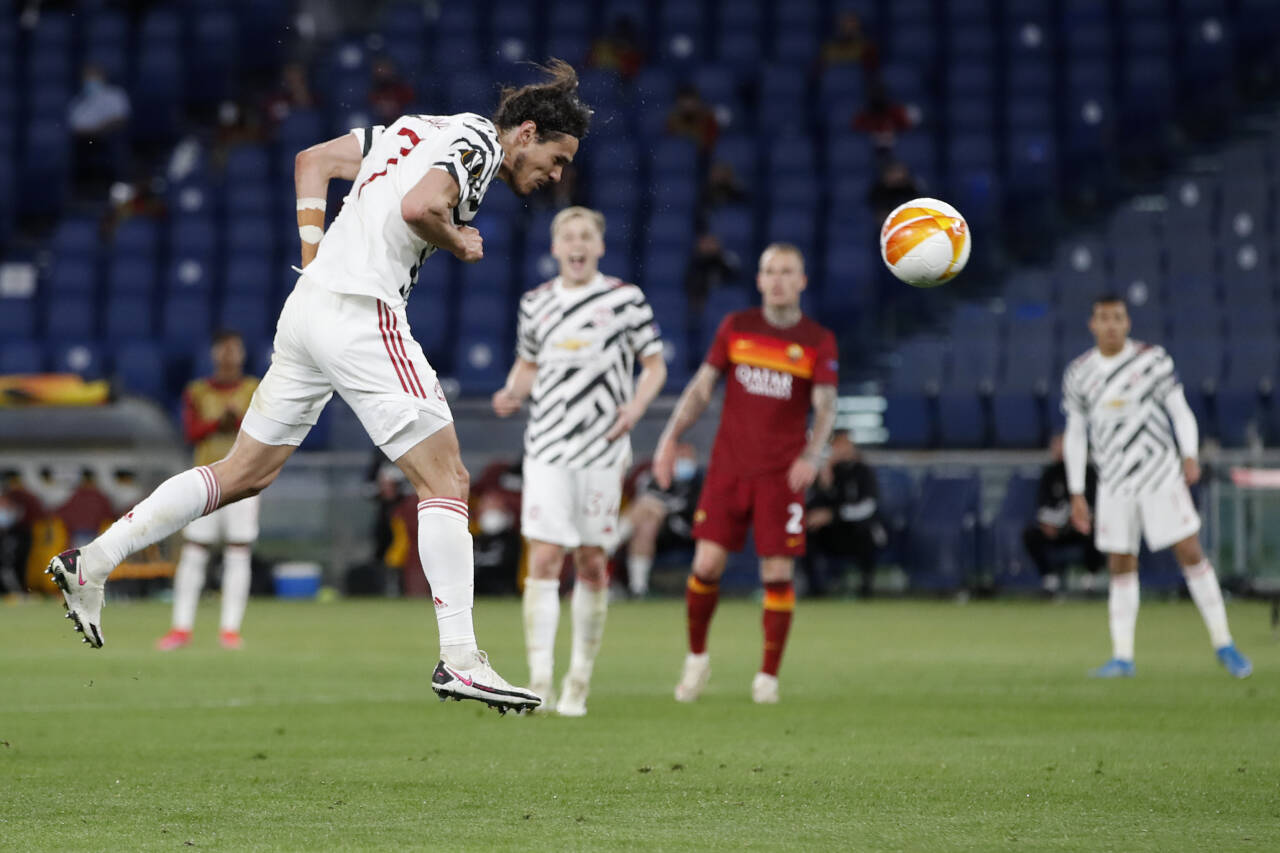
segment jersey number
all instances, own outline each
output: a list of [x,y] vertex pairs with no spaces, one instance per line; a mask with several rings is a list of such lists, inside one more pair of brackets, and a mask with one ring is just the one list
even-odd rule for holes
[[792,535],[798,535],[804,532],[803,520],[804,508],[799,502],[792,502],[787,506],[787,510],[789,517],[785,527],[785,532]]
[[408,144],[400,149],[398,156],[389,158],[381,171],[371,174],[360,186],[357,191],[357,198],[367,185],[377,178],[386,175],[389,168],[398,162],[400,158],[409,154],[419,143],[420,139],[414,131],[406,127],[399,130],[398,135],[408,138]]

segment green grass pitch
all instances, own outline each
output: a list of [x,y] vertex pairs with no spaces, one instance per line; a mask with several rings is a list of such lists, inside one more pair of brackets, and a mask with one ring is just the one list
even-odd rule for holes
[[[242,653],[216,647],[216,601],[203,604],[193,648],[163,655],[151,649],[169,619],[161,603],[111,604],[105,612],[105,650],[83,648],[52,602],[0,608],[0,850],[212,850],[542,850],[652,849],[1225,851],[1280,849],[1280,652],[1261,604],[1236,602],[1229,609],[1237,642],[1256,662],[1252,679],[1236,682],[1216,665],[1195,607],[1187,603],[1144,602],[1138,625],[1138,679],[1103,683],[1083,676],[1108,653],[1105,603],[801,603],[782,669],[782,705],[754,707],[748,694],[760,647],[758,606],[748,601],[724,601],[712,629],[713,676],[702,702],[684,707],[670,698],[683,654],[683,607],[672,599],[613,606],[586,719],[502,717],[474,703],[437,703],[426,683],[435,659],[435,623],[425,602],[250,603]],[[499,671],[516,681],[526,677],[518,601],[480,601],[477,630]],[[568,604],[564,603],[558,665],[567,664]]]

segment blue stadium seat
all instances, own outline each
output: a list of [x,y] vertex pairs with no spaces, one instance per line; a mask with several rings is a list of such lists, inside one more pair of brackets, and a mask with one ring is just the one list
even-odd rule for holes
[[225,290],[230,293],[245,294],[269,294],[277,277],[275,273],[276,266],[269,255],[245,252],[233,255],[226,263],[224,278]]
[[156,265],[150,257],[130,254],[117,254],[112,256],[107,268],[106,287],[108,298],[113,298],[122,294],[150,294],[155,291],[157,276]]
[[105,374],[105,366],[102,351],[94,344],[74,342],[52,344],[49,360],[53,371],[61,373],[75,373],[88,380],[102,379]]
[[991,397],[992,436],[995,446],[1008,448],[1040,446],[1043,442],[1042,411],[1042,400],[1038,395],[1026,390],[1021,391],[1009,390],[1003,386]]
[[886,444],[893,447],[926,447],[932,445],[934,432],[933,421],[931,414],[931,398],[920,391],[890,391],[885,394],[886,407],[883,417],[884,427],[887,433]]
[[1035,517],[1037,500],[1038,482],[1036,478],[1016,473],[1010,477],[999,509],[992,523],[992,535],[994,572],[991,583],[999,590],[1036,590],[1041,586],[1037,569],[1027,553],[1023,541],[1023,530]]
[[233,147],[227,154],[224,172],[225,179],[229,184],[246,183],[267,183],[270,179],[270,160],[264,147],[253,143],[245,143]]
[[242,254],[264,255],[269,256],[275,251],[274,233],[270,219],[265,217],[241,218],[236,217],[228,222],[226,230],[226,254],[231,260]]
[[653,247],[646,252],[643,262],[643,273],[641,284],[647,295],[651,297],[658,292],[678,292],[683,300],[684,285],[689,259],[687,253],[675,251],[661,247]]
[[19,297],[9,297],[0,295],[0,340],[14,340],[35,337],[37,330],[35,301],[31,298]]
[[647,190],[652,208],[666,215],[691,215],[698,199],[699,186],[687,176],[659,174],[648,184]]
[[[226,192],[226,213],[230,220],[253,218],[257,219],[270,218],[272,211],[272,194],[268,184],[252,183],[241,183],[230,186]],[[288,203],[292,206],[295,202],[291,199]]]
[[0,375],[33,374],[43,372],[45,365],[45,356],[41,346],[37,341],[19,339],[5,335],[4,341],[0,346]]
[[162,309],[161,323],[163,341],[170,352],[191,353],[208,338],[212,324],[212,317],[209,297],[204,293],[172,293],[166,296]]
[[459,340],[454,351],[455,375],[463,394],[487,395],[501,387],[510,364],[510,342],[495,335],[483,336],[473,335]]
[[156,399],[164,397],[166,389],[165,368],[165,357],[160,347],[152,341],[142,340],[125,341],[116,347],[113,362],[113,372],[116,379],[123,387],[124,391]]
[[92,258],[71,256],[57,261],[48,282],[48,289],[51,296],[58,297],[73,295],[91,295],[96,292],[98,266]]
[[213,262],[217,246],[217,228],[212,219],[189,217],[177,220],[172,228],[170,237],[171,255],[173,259],[192,259],[207,264]]
[[755,255],[756,243],[754,219],[752,211],[735,208],[721,208],[708,216],[708,230],[720,239],[725,248],[737,254],[740,259],[747,263]]
[[665,138],[655,142],[649,153],[649,167],[651,177],[678,177],[692,181],[697,172],[698,153],[696,144],[692,140],[685,138]]
[[157,223],[153,220],[141,217],[132,217],[121,224],[114,233],[111,240],[111,249],[115,256],[129,255],[140,256],[150,259],[157,253],[159,244]]
[[151,338],[153,332],[153,315],[151,299],[147,296],[127,295],[117,295],[107,300],[105,307],[104,338],[109,341],[125,341]]
[[191,52],[187,69],[189,94],[198,101],[211,101],[228,94],[232,81],[232,73],[238,63],[239,55],[236,18],[229,10],[209,10],[198,14],[193,23],[193,38],[188,47]]
[[763,53],[761,34],[759,30],[752,28],[744,29],[733,28],[718,30],[716,40],[716,56],[723,63],[731,67],[745,71],[754,69]]
[[406,306],[406,314],[412,336],[423,348],[429,360],[439,369],[440,360],[447,351],[449,318],[446,305],[419,295],[410,299]]
[[935,394],[941,389],[946,371],[947,344],[944,340],[929,338],[917,338],[903,344],[897,348],[897,363],[890,376],[889,387],[894,390],[920,392]]
[[259,340],[267,336],[273,327],[275,318],[270,314],[267,294],[263,292],[254,293],[244,292],[228,295],[223,302],[218,317],[217,325],[222,328],[232,329],[238,332],[247,340]]
[[98,224],[90,219],[77,217],[62,220],[55,229],[49,248],[57,261],[74,259],[92,261],[96,258],[98,250]]
[[979,517],[980,482],[976,474],[962,477],[942,477],[930,475],[923,482],[909,534],[907,553],[907,568],[912,588],[937,592],[959,591],[971,582],[977,559],[977,528]]

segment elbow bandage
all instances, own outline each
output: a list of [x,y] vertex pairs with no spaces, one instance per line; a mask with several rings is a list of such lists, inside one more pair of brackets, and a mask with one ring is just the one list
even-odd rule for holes
[[324,232],[323,228],[315,225],[306,225],[299,227],[298,231],[302,242],[309,244],[318,244],[322,239]]

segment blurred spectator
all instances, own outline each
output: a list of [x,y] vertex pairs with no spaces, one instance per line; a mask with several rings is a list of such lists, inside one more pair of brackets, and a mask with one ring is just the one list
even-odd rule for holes
[[623,14],[615,18],[607,32],[596,39],[591,46],[587,60],[587,66],[594,68],[615,71],[624,79],[632,79],[644,65],[646,57],[640,45],[641,41],[635,20],[631,16]]
[[501,498],[503,504],[518,522],[520,515],[523,486],[523,463],[521,458],[511,461],[498,459],[486,466],[478,477],[473,480],[471,487],[471,496],[477,507],[481,499],[492,493]]
[[256,114],[246,110],[241,102],[229,99],[220,103],[217,110],[217,128],[212,158],[220,168],[225,162],[226,156],[230,149],[240,144],[261,142],[261,127],[258,123]]
[[879,489],[873,469],[862,460],[859,450],[846,431],[839,431],[833,436],[829,457],[819,474],[808,502],[807,522],[808,544],[804,567],[808,576],[810,594],[816,596],[826,595],[833,583],[839,585],[843,578],[845,561],[853,560],[861,573],[860,597],[870,597],[873,590],[877,552],[886,545],[887,535],[878,513]]
[[7,493],[0,493],[0,594],[7,597],[21,595],[25,590],[25,574],[32,543],[32,526],[24,519],[25,509]]
[[488,490],[475,501],[474,518],[479,529],[474,538],[475,594],[480,595],[512,595],[517,593],[517,579],[523,545],[516,517],[511,511],[504,496],[497,490]]
[[[1070,522],[1070,498],[1067,487],[1065,464],[1063,460],[1063,435],[1057,434],[1051,438],[1050,449],[1052,461],[1043,469],[1038,488],[1036,520],[1025,528],[1023,537],[1026,550],[1039,571],[1044,589],[1047,593],[1058,594],[1063,588],[1062,572],[1066,559],[1077,555],[1082,557],[1088,574],[1095,575],[1102,570],[1104,563],[1102,554],[1097,549],[1092,535],[1080,533]],[[1094,504],[1097,485],[1096,470],[1090,465],[1087,470],[1086,485],[1086,499],[1092,508]]]
[[700,310],[711,290],[733,281],[738,277],[741,271],[741,263],[736,254],[725,249],[718,238],[713,234],[705,232],[698,236],[686,274],[685,288],[690,309],[694,311]]
[[650,571],[658,553],[674,550],[689,551],[695,546],[691,531],[705,473],[699,463],[696,448],[691,444],[683,442],[677,445],[673,479],[669,489],[663,490],[653,480],[650,469],[646,466],[636,482],[635,497],[628,510],[626,518],[632,532],[628,547],[627,569],[629,590],[634,597],[642,597],[648,593]]
[[413,87],[399,73],[394,63],[389,58],[380,57],[373,62],[371,74],[372,80],[368,98],[375,121],[388,126],[402,116],[414,100],[415,94]]
[[295,111],[310,109],[315,106],[315,100],[310,89],[306,66],[302,62],[293,61],[284,65],[278,86],[267,95],[263,105],[264,123],[273,128]]
[[26,488],[19,472],[15,469],[6,469],[0,473],[0,493],[16,504],[21,510],[21,522],[27,525],[32,525],[44,518],[46,514],[45,505],[38,496]]
[[703,190],[703,202],[704,212],[708,212],[722,206],[748,201],[749,195],[743,182],[738,177],[731,164],[723,161],[714,161],[711,166]]
[[166,214],[166,207],[163,194],[164,183],[162,179],[154,178],[135,182],[119,181],[111,185],[108,196],[110,205],[102,224],[104,235],[109,236],[126,220],[136,217],[161,218]]
[[883,151],[892,149],[898,133],[911,127],[913,123],[909,112],[906,106],[893,100],[883,80],[876,79],[869,87],[865,106],[853,119],[852,125],[855,130],[869,135],[878,150]]
[[72,100],[68,109],[68,123],[74,135],[75,149],[75,179],[78,188],[91,192],[101,192],[125,171],[127,156],[127,137],[125,132],[131,109],[130,101],[123,88],[109,84],[103,69],[92,63],[83,68],[81,89]]
[[68,547],[74,548],[87,543],[99,535],[117,516],[109,498],[97,485],[96,476],[92,469],[84,468],[77,486],[62,506],[57,509],[55,514],[65,525],[68,538]]
[[666,133],[673,136],[690,138],[696,142],[700,151],[706,152],[713,148],[719,133],[719,125],[712,107],[704,101],[697,88],[690,84],[683,84],[677,91],[674,104],[668,114],[665,126]]
[[866,72],[870,73],[876,70],[879,58],[877,45],[864,31],[860,17],[855,11],[843,11],[837,16],[834,35],[821,46],[820,60],[823,67],[845,64],[860,64]]
[[922,195],[922,188],[905,163],[889,157],[882,162],[876,179],[868,193],[868,204],[875,216],[875,221],[879,222],[900,205]]
[[528,203],[533,209],[558,210],[585,202],[580,191],[579,172],[577,167],[573,162],[563,167],[561,181],[549,183],[541,187],[528,197]]

